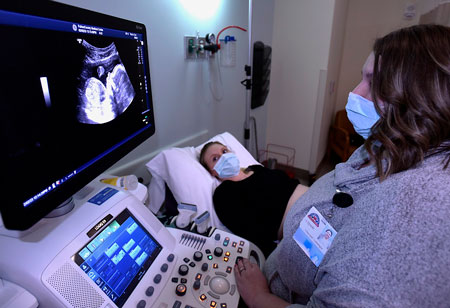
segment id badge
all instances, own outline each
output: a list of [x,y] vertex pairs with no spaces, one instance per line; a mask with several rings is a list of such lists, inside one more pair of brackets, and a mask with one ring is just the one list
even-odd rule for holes
[[328,250],[337,233],[333,227],[332,227],[315,207],[312,207],[307,214],[302,220],[299,227],[293,236],[293,238],[300,247],[317,267],[319,266],[325,254]]

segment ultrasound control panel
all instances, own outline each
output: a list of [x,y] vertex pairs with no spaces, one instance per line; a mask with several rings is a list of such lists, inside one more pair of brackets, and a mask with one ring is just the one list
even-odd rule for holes
[[[173,261],[176,254],[178,256],[175,269],[170,276],[163,291],[159,296],[156,305],[152,306],[160,308],[164,307],[183,308],[199,307],[212,308],[218,307],[222,308],[237,307],[239,300],[239,296],[234,276],[234,266],[239,258],[246,257],[262,266],[264,259],[263,255],[257,247],[244,239],[224,231],[216,229],[211,236],[207,237],[177,229],[169,228],[169,232],[176,238],[177,245],[175,250],[160,267],[161,273],[154,275],[153,284],[161,284],[161,276]],[[146,299],[153,296],[154,285],[149,285],[137,307],[139,308],[148,307]]]
[[[13,258],[2,263],[9,264],[11,274],[7,279],[22,286],[37,297],[40,307],[128,308],[237,308],[240,298],[235,279],[234,266],[239,258],[248,258],[262,267],[265,259],[260,249],[247,240],[225,231],[216,229],[204,235],[180,229],[165,227],[138,199],[126,192],[117,191],[101,207],[89,201],[78,207],[66,217],[51,221],[40,228],[41,232],[45,232],[45,243],[40,244],[46,251],[45,258],[38,258],[25,269],[32,274],[28,278],[13,274],[21,272],[21,268],[13,268],[18,263]],[[32,241],[17,241],[2,236],[0,239],[13,250],[18,251],[14,254],[31,255],[35,247],[27,243]],[[85,223],[82,229],[79,224],[89,217],[98,217]],[[103,195],[106,188],[98,190],[98,194]],[[86,199],[93,200],[89,195]]]

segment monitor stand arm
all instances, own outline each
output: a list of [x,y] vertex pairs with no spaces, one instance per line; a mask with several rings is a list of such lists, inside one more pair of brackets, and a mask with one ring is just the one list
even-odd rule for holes
[[44,217],[47,218],[52,218],[62,216],[68,213],[74,208],[75,204],[73,198],[74,197],[71,197],[62,203],[48,214]]

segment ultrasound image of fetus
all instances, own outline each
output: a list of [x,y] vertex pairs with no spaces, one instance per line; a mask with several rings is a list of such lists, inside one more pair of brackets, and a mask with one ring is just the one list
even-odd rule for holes
[[78,88],[78,113],[77,117],[79,122],[89,124],[101,124],[109,122],[113,120],[127,109],[133,100],[135,95],[134,89],[114,43],[104,48],[99,48],[94,46],[83,40],[82,44],[86,52],[81,73],[79,78],[80,82]]

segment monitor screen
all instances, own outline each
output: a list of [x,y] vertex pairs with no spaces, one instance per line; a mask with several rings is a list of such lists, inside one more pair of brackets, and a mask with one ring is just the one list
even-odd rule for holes
[[8,1],[0,3],[0,36],[2,40],[0,56],[3,60],[0,81],[1,100],[0,105],[2,152],[2,165],[4,198],[0,206],[3,222],[6,228],[18,230],[27,229],[154,133],[155,127],[151,92],[146,29],[142,24],[50,1]]
[[82,269],[87,276],[95,282],[98,286],[118,307],[122,307],[125,302],[163,248],[140,224],[132,214],[127,210],[123,210],[117,217],[89,242],[76,253],[72,258],[75,263]]

